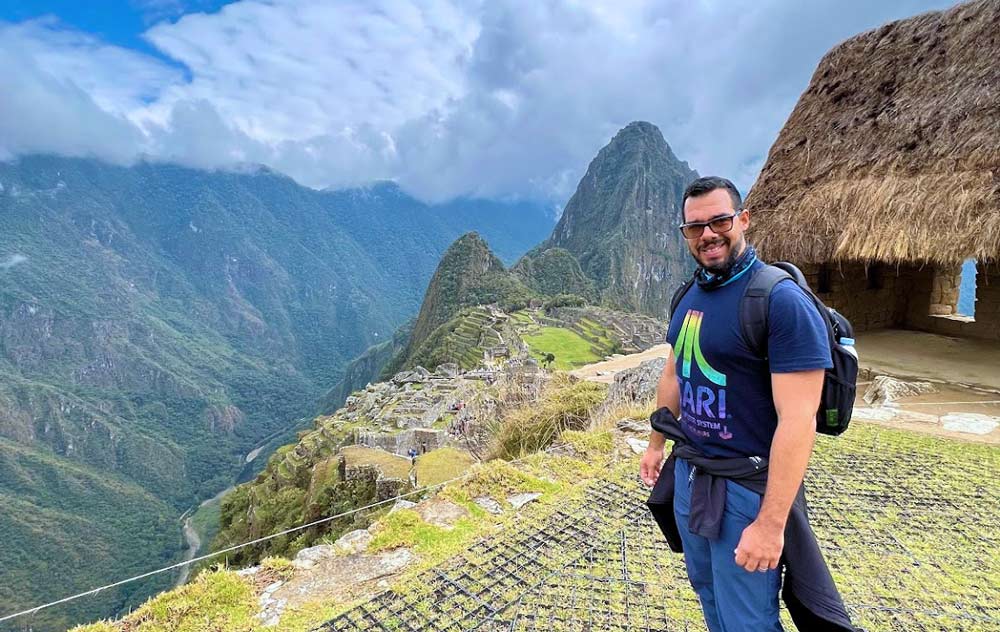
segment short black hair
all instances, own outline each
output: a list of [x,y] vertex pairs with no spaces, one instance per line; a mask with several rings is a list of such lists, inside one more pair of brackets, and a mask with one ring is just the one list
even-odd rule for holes
[[733,205],[734,211],[738,211],[742,210],[742,198],[736,186],[729,180],[725,178],[717,176],[705,176],[697,179],[690,183],[685,189],[682,200],[682,217],[683,215],[683,205],[689,197],[699,197],[719,189],[723,189],[728,192]]

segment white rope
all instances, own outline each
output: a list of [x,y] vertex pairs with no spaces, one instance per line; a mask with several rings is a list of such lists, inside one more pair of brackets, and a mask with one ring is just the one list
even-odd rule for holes
[[991,405],[1000,404],[1000,400],[981,400],[977,401],[961,401],[939,402],[900,402],[899,407],[920,406],[922,405],[927,406],[962,405],[971,405],[976,404]]
[[[226,548],[125,579],[18,612],[0,617],[0,622],[27,615],[32,615],[42,610],[116,587],[170,571],[197,562],[260,543],[285,535],[357,513],[450,484],[471,476],[475,472],[470,470],[460,476],[432,485],[390,498],[301,525]],[[547,448],[543,453],[569,445],[564,443]],[[532,455],[527,455],[508,463],[517,463]]]

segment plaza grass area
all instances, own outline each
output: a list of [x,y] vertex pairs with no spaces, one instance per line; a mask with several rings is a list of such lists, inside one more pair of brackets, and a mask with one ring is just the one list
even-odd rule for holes
[[422,487],[437,485],[461,476],[476,462],[474,458],[466,452],[450,447],[443,447],[418,456],[416,463],[417,484]]
[[569,370],[603,360],[603,357],[594,352],[591,343],[575,332],[569,329],[554,327],[541,327],[534,331],[523,335],[522,339],[529,346],[532,356],[540,362],[544,361],[545,356],[548,352],[555,356],[555,360],[552,364],[552,369],[563,370]]
[[[489,616],[506,630],[704,630],[700,610],[684,574],[682,557],[669,551],[643,505],[647,492],[636,478],[639,457],[617,450],[608,455],[608,433],[589,438],[586,433],[569,433],[570,444],[580,443],[587,458],[538,453],[520,464],[532,481],[584,479],[579,484],[549,484],[544,502],[530,505],[499,526],[488,521],[464,521],[456,537],[442,538],[408,514],[394,520],[379,543],[383,547],[461,541],[461,549],[431,568],[401,577],[390,592],[346,608],[322,604],[287,619],[274,630],[308,630],[334,616],[339,617],[324,630],[444,629],[435,622],[456,621],[454,630],[473,629]],[[856,422],[842,438],[819,437],[806,482],[813,528],[855,623],[869,632],[1000,632],[1000,452],[997,446],[951,440]],[[86,631],[139,630],[196,629],[205,621],[218,630],[256,630],[253,594],[235,584],[235,573],[199,577],[199,585],[168,593],[121,622],[91,626]],[[471,480],[459,497],[476,495],[516,476],[509,465],[484,471],[505,474]],[[469,613],[470,595],[489,604],[491,610]],[[511,560],[518,560],[515,574],[510,573]],[[794,629],[783,610],[786,629]]]
[[407,480],[410,469],[409,459],[380,449],[369,448],[361,446],[351,446],[342,448],[341,453],[345,460],[348,468],[366,465],[372,465],[377,466],[385,477]]

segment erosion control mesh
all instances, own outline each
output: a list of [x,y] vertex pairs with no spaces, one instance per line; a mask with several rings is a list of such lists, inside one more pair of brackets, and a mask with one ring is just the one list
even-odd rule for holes
[[[1000,631],[1000,515],[997,475],[1000,460],[996,450],[977,446],[941,453],[931,440],[859,428],[854,439],[821,447],[814,458],[808,480],[812,522],[855,624],[869,631]],[[527,511],[501,533],[476,543],[466,552],[406,583],[350,610],[324,625],[323,630],[465,631],[606,630],[705,631],[698,602],[686,579],[682,558],[670,552],[643,504],[647,493],[631,476],[632,468],[620,468],[614,476],[590,486],[583,496],[540,518]],[[795,629],[783,611],[786,629]]]

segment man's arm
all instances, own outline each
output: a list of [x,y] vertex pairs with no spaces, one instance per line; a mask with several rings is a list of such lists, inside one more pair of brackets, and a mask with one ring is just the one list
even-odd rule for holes
[[[657,389],[656,404],[657,408],[668,407],[675,415],[679,415],[680,397],[675,371],[675,362],[672,349],[669,349],[665,365],[659,381]],[[647,486],[653,486],[658,478],[663,459],[666,436],[652,429],[648,447],[640,462],[640,477]]]
[[778,414],[778,423],[771,446],[767,487],[757,519],[744,530],[736,552],[736,563],[749,571],[772,569],[778,566],[784,542],[784,529],[793,502],[802,483],[815,440],[815,417],[819,404],[824,376],[824,369],[772,374],[772,387],[775,406]]

